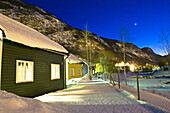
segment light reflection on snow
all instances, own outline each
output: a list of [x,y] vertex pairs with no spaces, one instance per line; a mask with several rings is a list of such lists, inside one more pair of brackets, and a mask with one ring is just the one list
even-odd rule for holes
[[49,103],[56,102],[73,102],[75,101],[78,102],[76,101],[80,102],[84,100],[80,98],[83,96],[52,96],[48,95],[50,96],[43,96],[34,98],[43,102],[51,102]]
[[59,91],[55,93],[52,93],[46,94],[42,96],[41,96],[34,98],[43,102],[83,102],[83,100],[81,94],[88,93],[92,92],[90,91],[92,90],[85,90],[71,91],[64,90],[62,90],[67,92],[65,92]]

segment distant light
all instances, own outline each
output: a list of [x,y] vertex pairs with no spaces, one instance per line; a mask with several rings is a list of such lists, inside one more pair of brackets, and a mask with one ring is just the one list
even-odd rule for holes
[[134,72],[134,69],[135,67],[132,63],[130,66],[130,71],[133,72]]
[[125,66],[129,66],[129,65],[128,61],[127,63],[124,63],[123,61],[120,63],[116,63],[115,66],[120,66],[121,67]]
[[95,71],[93,69],[93,74],[95,74]]
[[134,23],[135,26],[137,26],[137,23]]

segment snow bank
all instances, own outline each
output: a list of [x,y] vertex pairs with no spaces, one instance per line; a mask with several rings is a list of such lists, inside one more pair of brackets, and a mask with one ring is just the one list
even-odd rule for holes
[[9,93],[5,91],[0,90],[0,113],[51,113],[62,112],[64,113],[68,110],[64,109],[66,110],[61,109],[62,107],[63,106],[57,104],[53,105],[48,103],[39,102],[41,101],[30,98],[27,98],[21,97],[11,93]]

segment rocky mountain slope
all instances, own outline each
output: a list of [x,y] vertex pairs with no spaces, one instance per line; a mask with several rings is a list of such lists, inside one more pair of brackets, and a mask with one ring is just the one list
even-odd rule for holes
[[[75,28],[72,27],[60,20],[55,16],[40,8],[36,6],[28,4],[20,0],[1,0],[0,3],[0,13],[1,13],[24,24],[34,29],[35,29],[45,35],[52,40],[59,43],[65,47],[68,51],[80,57],[85,58],[85,54],[86,50],[85,45],[85,31]],[[88,33],[88,38],[91,40],[92,44],[92,52],[94,56],[104,51],[108,51],[113,54],[114,59],[121,61],[123,59],[122,57],[123,55],[122,42],[121,42],[117,40],[113,40],[101,37],[100,37],[96,34],[89,32]],[[146,62],[151,63],[155,63],[159,60],[160,56],[157,55],[152,53],[153,52],[148,52],[143,49],[142,50],[133,44],[131,43],[126,43],[126,57],[127,61],[134,63],[141,64],[145,64]]]
[[161,57],[162,59],[163,57],[162,58],[161,56],[154,53],[152,49],[148,47],[143,47],[145,48],[140,49],[151,57],[151,59],[153,59],[155,61],[159,61]]

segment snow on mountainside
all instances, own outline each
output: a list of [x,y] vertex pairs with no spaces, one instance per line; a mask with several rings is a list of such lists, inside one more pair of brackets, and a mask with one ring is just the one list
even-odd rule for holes
[[[81,57],[85,57],[82,54],[86,51],[85,44],[84,46],[85,35],[85,31],[75,28],[72,27],[60,20],[58,18],[42,9],[36,6],[28,4],[19,0],[1,0],[0,3],[0,13],[1,13],[24,24],[40,32],[48,37],[52,40],[59,43],[65,47],[68,51]],[[93,49],[92,53],[97,54],[103,51],[108,50],[114,54],[116,58],[114,59],[122,60],[122,56],[123,52],[122,47],[122,42],[121,42],[117,40],[113,40],[105,38],[100,37],[96,34],[89,32],[88,31],[88,35],[91,40],[92,40]],[[127,43],[126,46],[126,51],[127,61],[134,62],[132,63],[144,64],[147,62],[152,63],[156,63],[158,59],[156,55],[152,55],[152,56],[144,51],[143,51],[133,44],[131,43]]]
[[145,47],[141,49],[141,50],[150,56],[150,58],[156,61],[159,61],[161,57],[160,55],[155,54],[151,48]]

